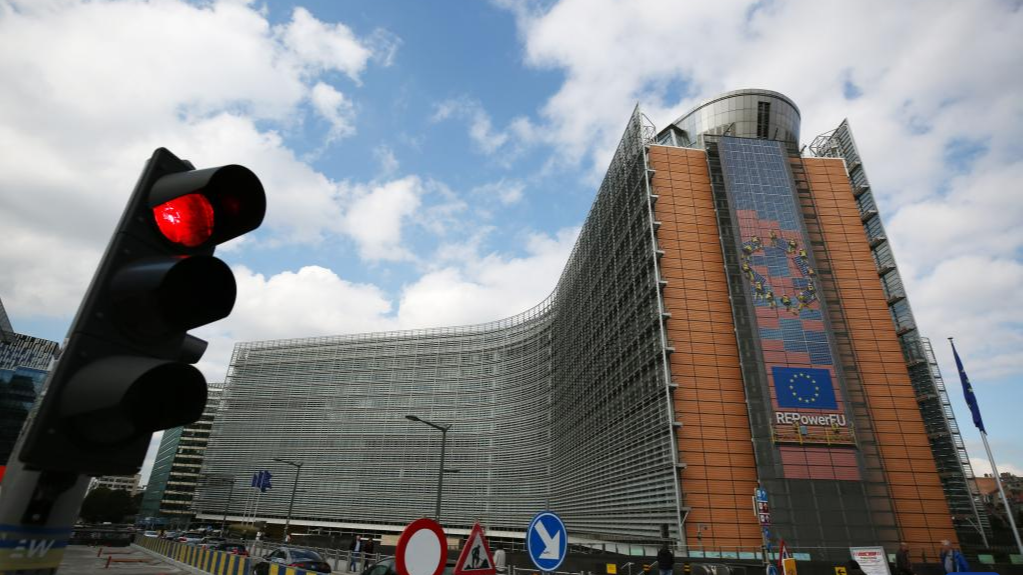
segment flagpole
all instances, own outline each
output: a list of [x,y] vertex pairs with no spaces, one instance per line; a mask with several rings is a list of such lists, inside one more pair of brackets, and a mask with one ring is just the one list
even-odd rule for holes
[[975,393],[963,366],[954,344],[953,338],[949,337],[957,367],[963,387],[965,398],[972,415],[974,423],[980,432],[991,467],[994,478],[1000,494],[1019,553],[1023,556],[1023,545],[1013,517],[1013,511],[1006,497],[992,452],[988,441],[985,427],[984,427]]
[[981,431],[981,435],[992,469],[993,474],[1004,506],[1007,514],[1012,532],[1014,536],[1020,554],[1023,555],[1023,545],[1013,517],[1014,513],[1007,500],[991,449],[988,442],[986,432]]

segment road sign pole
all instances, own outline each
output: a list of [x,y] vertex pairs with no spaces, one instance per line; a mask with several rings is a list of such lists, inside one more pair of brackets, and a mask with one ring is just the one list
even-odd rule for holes
[[[13,572],[45,574],[54,573],[61,562],[82,502],[88,489],[90,477],[71,472],[41,471],[26,470],[23,463],[15,456],[11,456],[3,482],[3,495],[0,499],[0,539],[18,542],[14,548],[0,548],[0,572]],[[20,438],[12,454],[19,453],[22,442]]]

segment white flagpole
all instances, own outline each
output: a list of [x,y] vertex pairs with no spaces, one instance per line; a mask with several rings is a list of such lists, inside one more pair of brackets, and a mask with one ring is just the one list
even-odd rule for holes
[[986,432],[981,431],[981,435],[992,469],[993,474],[1004,506],[1008,517],[1011,529],[1013,534],[1020,554],[1023,555],[1023,543],[1021,543],[1020,535],[1017,529],[1013,515],[1013,511],[1009,504],[1005,494],[991,449],[988,442]]

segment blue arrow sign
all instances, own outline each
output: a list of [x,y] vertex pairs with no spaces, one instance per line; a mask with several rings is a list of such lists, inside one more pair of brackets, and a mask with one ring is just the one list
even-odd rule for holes
[[532,561],[539,570],[548,572],[555,571],[563,562],[567,553],[567,532],[563,521],[553,512],[545,511],[536,515],[531,522],[526,534],[527,550]]

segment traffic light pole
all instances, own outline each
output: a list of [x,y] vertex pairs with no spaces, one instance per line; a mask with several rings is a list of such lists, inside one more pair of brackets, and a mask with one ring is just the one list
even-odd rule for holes
[[[61,562],[82,502],[88,489],[89,477],[72,472],[26,470],[22,462],[12,455],[7,467],[0,499],[0,541],[15,541],[15,546],[0,546],[0,573],[13,572],[43,574],[54,573]],[[20,440],[13,453],[18,453],[22,444]]]

